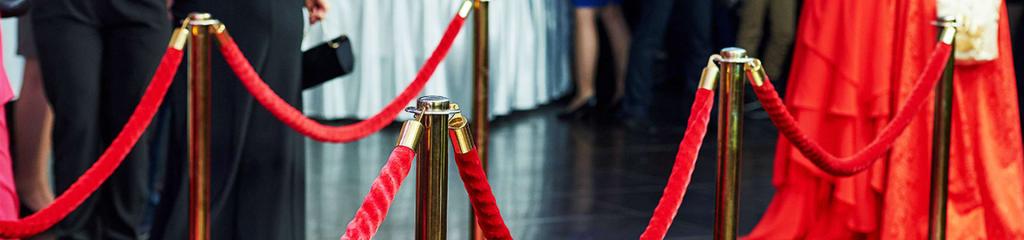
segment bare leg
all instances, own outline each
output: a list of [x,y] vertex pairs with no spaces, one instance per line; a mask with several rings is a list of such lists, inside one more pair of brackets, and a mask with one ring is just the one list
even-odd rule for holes
[[26,58],[24,74],[24,83],[19,100],[15,102],[14,122],[17,127],[14,131],[14,139],[17,143],[14,157],[15,165],[15,173],[17,189],[22,203],[31,210],[38,210],[50,204],[54,198],[54,194],[50,186],[48,171],[49,167],[49,158],[53,117],[52,110],[45,96],[42,84],[42,77],[37,58]]
[[599,41],[596,26],[596,18],[598,9],[594,8],[575,8],[575,15],[576,26],[575,31],[575,55],[576,93],[566,110],[574,110],[584,105],[588,100],[594,96],[595,92],[594,86],[595,72],[597,62]]
[[613,96],[612,103],[617,103],[623,98],[625,91],[625,84],[629,50],[631,36],[629,28],[626,22],[621,9],[620,5],[609,5],[601,9],[601,18],[608,33],[609,40],[613,51],[612,53],[615,61],[615,86],[616,88]]

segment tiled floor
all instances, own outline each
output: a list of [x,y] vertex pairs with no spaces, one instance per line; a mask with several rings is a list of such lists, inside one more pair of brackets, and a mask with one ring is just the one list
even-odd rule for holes
[[[620,127],[560,121],[556,117],[559,107],[549,106],[536,110],[519,113],[500,119],[492,125],[490,180],[505,219],[516,239],[636,239],[644,229],[669,175],[676,150],[683,131],[681,122],[659,124],[660,130],[652,134],[626,130]],[[336,239],[342,234],[346,223],[352,217],[394,143],[398,128],[391,127],[382,132],[359,142],[341,145],[313,143],[308,144],[307,207],[307,238],[312,239]],[[771,185],[771,163],[776,135],[768,120],[746,120],[745,159],[742,166],[741,213],[740,232],[747,233],[763,212],[773,192]],[[701,152],[693,179],[675,222],[669,233],[669,239],[710,239],[712,234],[715,163],[714,154],[714,130],[712,126]],[[377,236],[378,239],[412,239],[414,220],[414,171],[407,179]],[[451,161],[449,174],[448,239],[468,239],[468,204],[464,188]]]

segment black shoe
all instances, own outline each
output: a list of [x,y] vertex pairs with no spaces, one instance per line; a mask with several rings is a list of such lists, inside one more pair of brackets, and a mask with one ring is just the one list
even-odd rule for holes
[[591,97],[587,102],[580,106],[574,109],[564,111],[558,114],[558,119],[569,120],[581,120],[590,118],[596,111],[596,97]]

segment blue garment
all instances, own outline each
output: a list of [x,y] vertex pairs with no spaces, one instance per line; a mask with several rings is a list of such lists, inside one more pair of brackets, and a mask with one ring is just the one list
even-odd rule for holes
[[612,4],[618,5],[621,4],[622,0],[572,0],[573,5],[578,8],[581,7],[603,7]]

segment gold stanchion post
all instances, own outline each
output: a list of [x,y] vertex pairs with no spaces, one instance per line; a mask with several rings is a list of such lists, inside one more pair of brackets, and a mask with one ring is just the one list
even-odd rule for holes
[[[473,123],[471,124],[476,135],[477,150],[480,155],[481,163],[486,172],[488,165],[488,156],[487,152],[488,148],[489,125],[488,121],[489,107],[489,30],[489,14],[488,10],[489,0],[474,0],[474,6],[475,10],[474,19],[474,48],[473,57],[474,61],[473,76],[473,107],[472,109]],[[476,223],[472,208],[470,208],[470,235],[472,239],[479,240],[485,239],[483,234],[478,224]]]
[[[936,240],[946,239],[946,228],[947,214],[946,210],[948,197],[948,192],[951,121],[953,89],[954,56],[951,52],[944,73],[936,89],[934,107],[933,140],[931,174],[929,225],[929,239]],[[951,16],[939,17],[935,24],[940,28],[939,40],[954,45],[956,32],[957,22],[956,18]]]
[[449,115],[456,111],[451,106],[449,99],[441,96],[426,96],[418,98],[417,107],[408,109],[408,111],[422,116],[422,123],[425,128],[419,144],[416,163],[416,216],[415,239],[420,240],[446,240],[447,217],[446,213],[447,209],[448,143],[448,127]]
[[209,189],[210,133],[211,111],[210,99],[211,75],[210,66],[211,33],[212,27],[220,23],[205,13],[192,13],[187,21],[190,34],[190,38],[188,42],[188,114],[189,120],[187,124],[189,144],[188,150],[189,154],[189,237],[193,240],[204,240],[209,239]]
[[717,153],[718,157],[715,204],[714,239],[719,240],[732,240],[737,239],[739,180],[740,169],[739,167],[742,155],[742,137],[744,89],[743,68],[745,63],[750,61],[744,49],[731,47],[720,50],[720,66],[719,121],[717,140]]

